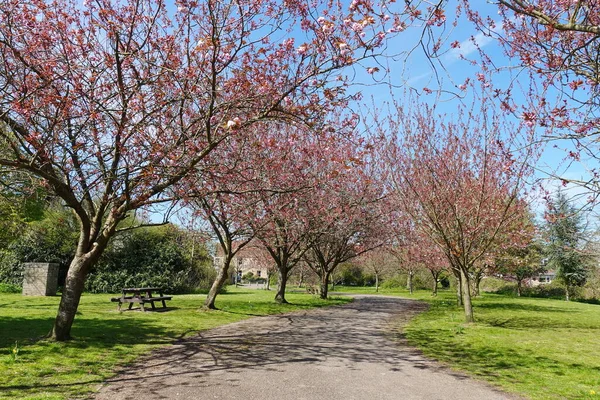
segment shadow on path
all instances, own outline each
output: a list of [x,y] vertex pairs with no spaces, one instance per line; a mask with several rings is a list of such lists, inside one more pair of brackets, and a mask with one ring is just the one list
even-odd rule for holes
[[[200,390],[224,395],[216,398],[238,398],[222,393],[238,389],[241,398],[250,398],[252,380],[269,380],[267,387],[272,384],[271,380],[297,376],[303,383],[294,382],[299,388],[319,385],[324,376],[340,378],[340,385],[351,386],[355,384],[365,388],[370,384],[368,374],[372,372],[375,379],[390,373],[398,380],[414,380],[413,375],[419,371],[441,372],[454,381],[464,381],[464,376],[443,369],[438,364],[423,357],[415,350],[391,341],[388,323],[392,320],[407,320],[413,315],[428,308],[425,303],[397,298],[357,296],[356,301],[342,306],[250,319],[200,333],[194,337],[185,339],[172,346],[154,352],[109,381],[98,395],[97,399],[126,398],[143,393],[148,398],[182,398],[179,394],[198,395]],[[366,383],[354,382],[356,376],[364,377]],[[344,385],[342,378],[347,376],[350,382]],[[307,399],[321,398],[310,394]],[[381,383],[372,382],[380,388]],[[310,379],[318,381],[311,384]]]

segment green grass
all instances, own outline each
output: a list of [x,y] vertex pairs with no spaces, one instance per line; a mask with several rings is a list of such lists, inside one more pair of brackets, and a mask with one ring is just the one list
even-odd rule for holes
[[[39,339],[51,329],[60,297],[24,297],[19,294],[0,294],[0,398],[57,399],[83,397],[96,389],[104,379],[113,375],[118,366],[131,362],[141,355],[156,347],[168,345],[177,339],[199,331],[251,317],[344,303],[349,299],[320,300],[305,294],[290,294],[286,296],[291,305],[280,305],[273,302],[274,291],[228,289],[228,293],[219,295],[216,306],[221,310],[208,312],[198,311],[206,295],[176,295],[168,304],[169,310],[165,312],[149,312],[127,311],[122,313],[116,312],[116,303],[110,303],[110,295],[83,294],[72,333],[76,339],[62,344]],[[14,353],[15,347],[19,351],[15,358]]]
[[[454,292],[443,291],[434,299],[429,291],[417,291],[412,295],[402,289],[386,289],[379,292],[426,301],[430,304],[430,309],[411,320],[402,333],[410,343],[419,348],[427,356],[441,361],[452,368],[486,381],[504,390],[532,399],[600,399],[600,306],[596,305],[537,298],[520,298],[489,294],[473,300],[476,323],[466,325],[462,308],[457,307]],[[338,287],[336,291],[366,294],[375,292],[373,288],[360,288]]]
[[509,297],[489,294],[474,300],[476,324],[465,324],[462,309],[456,307],[453,293],[443,293],[436,299],[432,299],[428,293],[418,292],[413,297],[427,300],[431,305],[429,311],[414,318],[404,330],[404,334],[410,343],[417,346],[428,356],[439,360],[453,367],[485,380],[507,391],[533,399],[600,399],[600,306],[557,300]]

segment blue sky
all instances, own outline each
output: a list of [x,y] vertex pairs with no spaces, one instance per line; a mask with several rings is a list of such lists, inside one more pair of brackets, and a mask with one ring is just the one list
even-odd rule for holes
[[[405,90],[410,87],[421,94],[424,87],[434,90],[439,89],[455,93],[459,92],[456,86],[462,84],[467,77],[473,78],[480,69],[459,58],[461,54],[470,59],[478,59],[477,49],[472,40],[489,55],[494,63],[502,72],[495,75],[493,84],[506,87],[509,81],[514,78],[518,71],[518,61],[506,57],[500,45],[496,40],[476,31],[471,23],[463,19],[447,36],[445,47],[447,52],[432,63],[425,55],[423,51],[417,48],[406,56],[402,56],[418,45],[421,30],[416,28],[409,29],[398,36],[392,43],[391,50],[402,55],[396,59],[388,59],[390,74],[386,77],[394,86],[393,92],[396,99],[401,99]],[[584,203],[587,196],[582,188],[569,184],[564,188],[559,180],[553,179],[551,175],[578,180],[585,180],[590,176],[585,169],[591,165],[583,163],[569,163],[565,158],[568,152],[573,146],[570,141],[552,141],[546,145],[539,161],[536,177],[542,180],[542,187],[551,192],[556,192],[560,186],[580,204]],[[373,78],[369,75],[357,69],[356,81],[357,89],[362,91],[366,99],[373,98],[376,105],[390,100],[390,88],[385,85],[373,85]],[[452,94],[441,94],[438,111],[452,114],[461,100]],[[495,5],[482,1],[477,3],[482,14],[496,16],[495,21],[500,21]],[[533,205],[538,215],[542,213],[546,204],[542,201],[538,201]],[[435,100],[436,93],[428,95],[423,94],[419,97],[427,102]],[[455,40],[461,43],[460,48],[452,49],[449,44]],[[530,82],[525,74],[520,74],[524,87]],[[384,72],[378,72],[374,78],[384,79]],[[526,99],[521,97],[523,107]],[[449,20],[452,12],[448,12]]]

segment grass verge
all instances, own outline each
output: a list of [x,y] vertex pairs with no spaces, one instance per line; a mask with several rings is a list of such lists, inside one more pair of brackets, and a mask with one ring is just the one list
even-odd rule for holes
[[206,295],[176,295],[168,303],[169,309],[164,312],[141,312],[135,311],[117,312],[115,303],[110,302],[111,295],[83,294],[79,309],[72,331],[75,340],[63,344],[38,339],[49,332],[57,310],[60,297],[24,297],[19,294],[0,294],[0,398],[41,399],[59,399],[84,397],[95,390],[105,379],[113,375],[117,367],[131,362],[141,355],[156,347],[168,345],[178,339],[196,332],[251,317],[344,303],[350,299],[321,300],[305,294],[290,294],[286,296],[290,304],[280,305],[273,301],[274,293],[261,290],[228,289],[228,293],[219,295],[216,306],[221,310],[208,312],[198,311]]
[[462,309],[456,306],[454,294],[444,293],[433,300],[427,292],[419,292],[411,297],[427,300],[431,306],[428,311],[415,317],[405,328],[404,333],[409,342],[422,350],[424,354],[493,384],[507,391],[533,399],[600,399],[600,306],[546,299],[519,298],[488,294],[474,300],[476,324],[465,324]]

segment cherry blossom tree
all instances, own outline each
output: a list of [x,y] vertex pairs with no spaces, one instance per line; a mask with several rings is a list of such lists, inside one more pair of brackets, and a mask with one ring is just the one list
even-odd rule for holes
[[459,279],[466,320],[470,322],[474,321],[470,292],[470,275],[477,262],[488,256],[491,250],[519,243],[520,231],[516,221],[521,221],[526,208],[522,196],[526,177],[532,173],[526,164],[536,155],[531,147],[516,147],[515,139],[521,127],[506,123],[483,101],[467,109],[461,106],[453,119],[436,113],[435,107],[419,104],[409,110],[398,107],[396,118],[383,130],[399,134],[390,145],[387,156],[391,167],[389,178],[395,191],[398,208],[411,217],[414,224],[441,249]]
[[264,119],[289,119],[309,121],[316,115],[347,100],[343,89],[348,83],[337,71],[383,52],[387,36],[398,33],[403,24],[411,22],[411,13],[391,14],[384,3],[379,10],[369,2],[355,1],[348,6],[340,3],[292,1],[203,1],[177,0],[172,11],[164,0],[4,0],[0,13],[0,146],[3,150],[0,165],[29,172],[43,179],[47,187],[75,212],[80,226],[80,237],[68,274],[51,337],[57,340],[68,340],[86,277],[128,213],[187,195],[170,189],[192,171],[209,154],[231,135],[242,134],[247,126]]
[[355,262],[355,263],[374,275],[375,279],[375,291],[379,293],[380,280],[385,276],[394,270],[393,261],[388,251],[386,251],[384,247],[381,247],[370,251],[359,256]]
[[257,180],[253,206],[247,210],[248,214],[246,218],[253,230],[258,240],[271,257],[277,268],[278,284],[275,301],[286,304],[285,293],[289,274],[304,254],[309,233],[308,216],[309,203],[314,199],[312,191],[313,183],[311,175],[315,169],[319,168],[319,157],[326,145],[326,140],[333,140],[330,134],[327,139],[322,139],[318,133],[304,125],[273,123],[267,123],[257,134],[260,139],[253,145],[254,151],[251,159],[246,160],[252,167]]
[[[600,151],[596,137],[600,128],[598,89],[600,81],[600,71],[597,56],[600,49],[600,3],[596,0],[558,1],[542,0],[497,0],[498,15],[489,16],[478,13],[477,8],[472,2],[462,1],[469,17],[484,34],[497,38],[510,58],[530,72],[524,76],[536,83],[531,85],[525,84],[528,88],[525,99],[519,99],[518,83],[523,79],[515,79],[510,86],[497,88],[506,110],[513,113],[530,124],[535,124],[544,130],[542,140],[552,142],[555,146],[565,148],[564,167],[577,163],[587,170],[587,177],[573,179],[563,175],[561,171],[547,171],[551,176],[587,189],[588,201],[594,204],[600,194],[600,172],[598,165]],[[573,142],[571,146],[564,144],[563,139]]]
[[375,174],[376,170],[371,163],[374,147],[372,143],[358,137],[343,143],[339,141],[328,146],[328,160],[319,164],[317,173],[313,176],[316,180],[312,192],[313,200],[310,205],[310,230],[308,248],[303,258],[320,279],[320,298],[327,298],[330,276],[340,264],[359,256],[384,244],[390,239],[386,231],[387,221],[382,211],[385,207],[383,186]]

